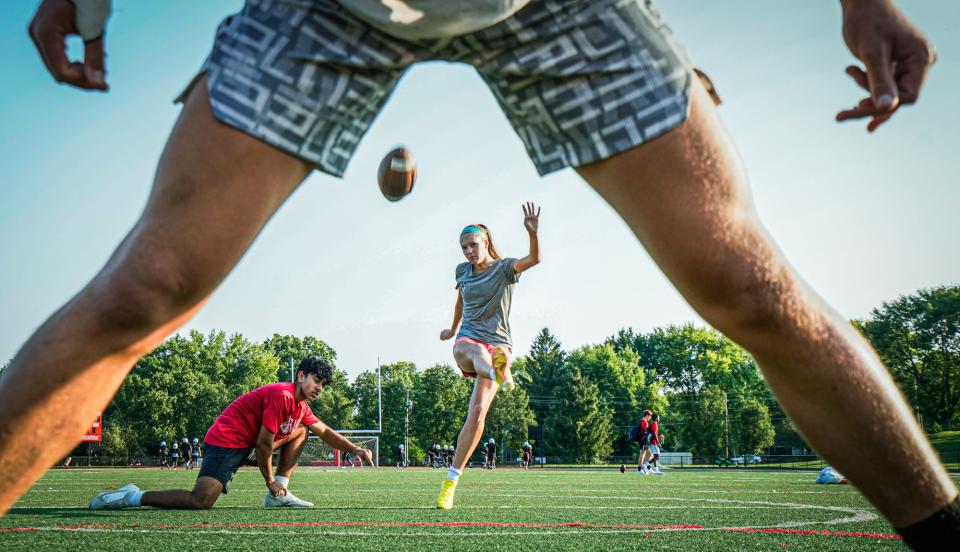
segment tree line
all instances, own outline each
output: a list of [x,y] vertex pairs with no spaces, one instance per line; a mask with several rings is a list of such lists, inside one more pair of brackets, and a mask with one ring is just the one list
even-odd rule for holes
[[[602,342],[567,351],[547,327],[539,332],[526,355],[513,363],[518,386],[512,393],[498,393],[487,419],[483,438],[494,437],[500,445],[516,451],[524,440],[531,440],[537,453],[559,461],[585,463],[632,456],[636,451],[627,434],[646,408],[661,413],[666,449],[690,451],[697,457],[768,452],[785,453],[809,448],[770,393],[754,360],[746,351],[713,329],[686,324],[661,327],[644,334],[625,327]],[[104,414],[103,454],[122,456],[153,454],[159,441],[182,437],[200,437],[226,405],[241,394],[266,383],[290,380],[291,370],[306,355],[321,356],[336,366],[336,352],[319,338],[275,335],[259,343],[217,330],[206,334],[193,331],[171,337],[137,363]],[[960,286],[929,289],[884,304],[853,324],[871,341],[929,431],[956,429],[960,423]],[[442,363],[422,369],[407,361],[381,365],[382,418],[381,453],[385,457],[406,436],[412,458],[420,458],[431,443],[454,444],[465,415],[472,384],[451,365]],[[378,424],[377,370],[364,370],[351,383],[346,373],[337,368],[334,382],[311,407],[326,424],[339,429],[375,429]]]

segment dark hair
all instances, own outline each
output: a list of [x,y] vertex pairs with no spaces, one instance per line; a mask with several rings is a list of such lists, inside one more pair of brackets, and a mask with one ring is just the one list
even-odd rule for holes
[[302,359],[298,370],[306,376],[310,374],[315,374],[318,380],[326,387],[333,383],[333,367],[325,360],[320,357],[309,356]]
[[652,416],[651,421],[658,422],[660,418],[660,415],[657,413],[652,413]]

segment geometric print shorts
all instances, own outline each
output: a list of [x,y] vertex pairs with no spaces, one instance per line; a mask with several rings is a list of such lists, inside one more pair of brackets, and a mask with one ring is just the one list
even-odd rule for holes
[[631,148],[670,131],[686,120],[693,69],[684,51],[649,0],[534,0],[510,17],[490,27],[452,38],[412,41],[395,37],[358,18],[333,0],[248,0],[241,11],[220,23],[212,50],[200,71],[206,74],[212,110],[217,119],[335,176],[342,176],[360,141],[404,73],[414,62],[438,60],[471,64],[488,85],[541,175],[565,168],[595,162]]

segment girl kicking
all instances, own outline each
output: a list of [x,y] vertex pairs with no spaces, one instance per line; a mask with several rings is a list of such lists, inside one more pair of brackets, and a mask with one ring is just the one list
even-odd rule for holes
[[501,386],[508,392],[515,386],[510,368],[512,357],[512,342],[509,323],[509,316],[513,291],[521,273],[539,263],[538,226],[539,208],[529,202],[523,206],[524,224],[529,236],[529,254],[522,259],[502,258],[493,243],[490,231],[482,223],[464,227],[460,236],[460,244],[467,262],[457,265],[455,274],[458,293],[453,323],[450,329],[444,329],[440,335],[441,341],[456,336],[453,352],[456,363],[465,377],[476,378],[465,422],[459,436],[453,462],[444,481],[436,504],[437,508],[452,509],[456,485],[483,432],[486,413],[497,391]]

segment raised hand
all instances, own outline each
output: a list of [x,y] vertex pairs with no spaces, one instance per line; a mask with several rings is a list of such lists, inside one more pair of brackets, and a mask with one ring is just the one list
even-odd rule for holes
[[927,70],[936,60],[935,48],[890,0],[873,1],[855,0],[843,0],[843,35],[850,52],[864,63],[864,68],[849,65],[845,71],[858,85],[869,93],[869,97],[862,99],[856,107],[839,112],[836,116],[837,121],[866,118],[872,118],[866,127],[871,133],[889,119],[900,106],[914,103],[918,98]]
[[523,205],[524,221],[524,226],[529,233],[536,233],[538,230],[540,208],[535,206],[534,202],[528,202]]

